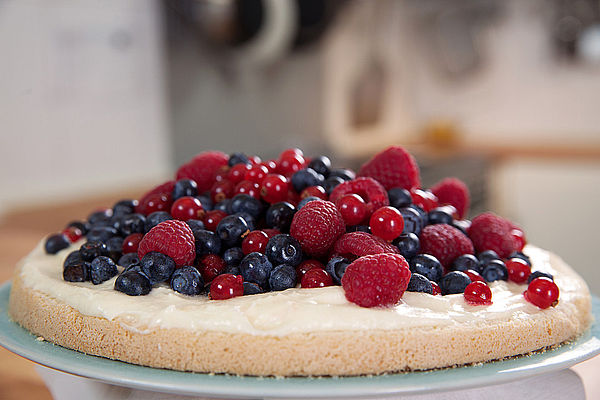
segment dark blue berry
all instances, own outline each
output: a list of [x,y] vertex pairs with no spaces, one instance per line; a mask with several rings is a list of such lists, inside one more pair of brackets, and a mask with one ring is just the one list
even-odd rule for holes
[[219,210],[228,213],[229,207],[230,207],[231,199],[225,199],[214,205],[214,210]]
[[222,258],[226,265],[227,266],[238,266],[244,256],[244,254],[241,248],[239,247],[233,247],[224,251]]
[[297,193],[301,193],[305,188],[312,186],[318,186],[322,185],[324,181],[324,177],[320,174],[310,168],[306,168],[298,171],[293,174],[291,180],[292,185],[294,189]]
[[83,260],[79,251],[75,250],[68,254],[63,263],[63,268],[65,268],[70,265],[72,265],[83,261]]
[[422,217],[416,209],[412,207],[405,207],[399,209],[399,210],[403,217],[404,221],[404,225],[403,234],[413,233],[418,236],[423,228],[424,225]]
[[394,207],[398,209],[402,208],[407,207],[412,204],[412,199],[411,195],[409,191],[401,187],[396,187],[388,190],[388,195],[390,206]]
[[410,268],[411,272],[417,273],[422,275],[431,281],[439,282],[442,277],[443,273],[443,268],[440,262],[434,256],[427,254],[418,254],[410,260]]
[[109,223],[111,218],[113,215],[113,210],[111,209],[104,209],[106,210],[102,210],[94,212],[88,216],[88,221],[90,225],[100,225],[105,226]]
[[141,265],[137,264],[132,264],[124,269],[123,272],[134,271],[144,275],[144,276],[148,277],[143,273]]
[[540,271],[534,271],[529,275],[527,283],[529,284],[530,283],[535,279],[540,277],[544,277],[548,278],[553,281],[554,281],[553,276],[554,275]]
[[145,222],[144,227],[144,231],[145,233],[149,232],[152,228],[162,222],[173,219],[171,215],[167,212],[163,211],[157,211],[148,215]]
[[410,292],[420,292],[429,294],[433,294],[433,290],[431,282],[424,276],[420,274],[416,273],[412,273],[408,286],[406,290]]
[[466,235],[468,234],[468,231],[471,225],[471,221],[469,220],[453,220],[451,224],[454,227],[458,229]]
[[196,256],[199,257],[203,255],[210,254],[219,254],[221,250],[221,241],[219,237],[213,232],[206,230],[200,230],[195,232],[194,231],[195,242]]
[[149,252],[143,256],[140,262],[142,272],[149,278],[151,284],[154,284],[168,280],[170,278],[176,267],[175,262],[168,256],[158,252]]
[[125,268],[127,268],[133,265],[139,265],[140,261],[138,256],[137,253],[128,253],[121,256],[118,261],[117,264]]
[[413,233],[403,233],[396,239],[391,243],[396,246],[402,255],[408,260],[412,259],[413,257],[417,255],[420,250],[420,243],[419,239],[417,235]]
[[89,270],[90,278],[93,284],[96,285],[108,280],[113,277],[118,273],[116,265],[113,260],[107,257],[103,256],[96,257],[91,263]]
[[179,293],[187,295],[200,295],[204,290],[204,281],[199,271],[194,266],[183,266],[173,272],[170,282],[170,285],[173,290]]
[[463,254],[455,259],[452,264],[451,269],[456,271],[460,271],[464,272],[468,270],[473,270],[479,273],[483,270],[481,265],[478,259],[474,255],[470,254]]
[[226,265],[222,272],[220,273],[223,274],[240,275],[240,272],[239,265]]
[[249,231],[252,231],[256,229],[256,220],[253,216],[248,213],[244,212],[239,212],[234,214],[233,215],[237,217],[241,217],[246,223]]
[[70,223],[66,225],[66,228],[73,227],[77,228],[81,231],[83,235],[86,235],[90,228],[90,227],[89,223],[80,221],[71,221]]
[[446,224],[451,225],[453,218],[446,208],[439,207],[432,210],[428,213],[428,224],[432,225],[435,224]]
[[255,283],[251,282],[243,282],[243,291],[244,289],[243,295],[250,295],[264,293],[264,291],[260,286]]
[[339,177],[343,179],[345,181],[352,180],[356,178],[356,174],[352,170],[341,168],[337,168],[339,169],[333,169],[330,173],[330,177]]
[[146,295],[152,290],[152,286],[147,276],[142,273],[135,271],[125,271],[117,277],[115,284],[115,289],[128,295],[133,296]]
[[209,195],[199,195],[195,197],[201,202],[202,206],[205,211],[209,211],[213,209],[213,203]]
[[119,219],[118,224],[118,228],[122,236],[126,236],[130,235],[134,233],[145,233],[145,226],[146,218],[141,214],[133,213],[135,214],[131,214],[125,215]]
[[181,179],[176,182],[173,189],[172,194],[172,200],[174,201],[180,198],[189,196],[193,197],[198,195],[198,189],[197,184],[195,181],[188,179]]
[[328,177],[331,171],[331,161],[328,157],[324,156],[318,156],[313,158],[307,166],[312,169],[326,178]]
[[506,267],[504,263],[500,260],[491,260],[485,264],[483,269],[481,275],[486,282],[491,282],[499,280],[504,280],[504,281],[508,280],[508,272]]
[[280,202],[271,205],[267,210],[265,216],[265,222],[268,227],[272,228],[277,229],[282,232],[288,232],[294,215],[297,209],[290,203],[286,202]]
[[122,247],[124,239],[123,238],[119,236],[115,236],[106,241],[106,245],[108,253],[108,256],[114,261],[118,260],[121,257],[122,253]]
[[288,264],[295,267],[302,261],[302,252],[300,243],[293,237],[287,234],[278,234],[269,239],[265,248],[265,254],[274,265],[284,264]]
[[321,199],[315,196],[308,196],[304,198],[298,203],[297,210],[299,210],[305,206],[308,202],[315,200],[319,200]]
[[342,257],[337,256],[330,259],[326,265],[325,270],[328,272],[335,284],[341,285],[341,280],[347,268],[350,264],[349,260]]
[[518,258],[524,261],[530,266],[532,265],[531,262],[530,257],[521,252],[517,251],[513,252],[508,256],[508,259],[514,258]]
[[118,216],[120,217],[129,214],[135,213],[135,209],[138,204],[138,200],[125,199],[117,202],[112,208],[113,212],[113,216]]
[[88,233],[86,237],[88,241],[97,241],[106,242],[111,238],[118,235],[118,230],[111,226],[93,226]]
[[244,193],[245,194],[238,194],[233,197],[229,203],[227,213],[230,214],[243,213],[241,212],[247,213],[255,219],[259,218],[264,208],[260,200],[259,200],[254,197]]
[[245,256],[242,260],[239,266],[241,274],[245,281],[252,282],[257,284],[262,287],[267,287],[270,274],[273,268],[273,266],[265,254],[254,252]]
[[90,262],[95,258],[99,256],[107,256],[109,255],[106,244],[102,242],[96,241],[88,241],[82,245],[79,250],[83,260]]
[[234,215],[228,215],[221,220],[217,226],[216,233],[226,247],[235,247],[240,245],[244,236],[250,231],[247,222],[242,217]]
[[269,283],[271,290],[276,291],[281,291],[290,288],[294,287],[296,284],[297,276],[295,268],[293,266],[286,264],[282,264],[275,267],[272,271],[269,278]]
[[331,193],[337,186],[345,181],[342,177],[330,175],[323,183],[323,185],[322,185],[325,190],[327,194],[331,194]]
[[477,257],[482,265],[486,265],[489,261],[496,260],[500,260],[500,258],[496,252],[492,250],[485,250],[477,255]]
[[458,271],[451,271],[444,276],[439,283],[442,295],[457,294],[464,293],[465,288],[471,283],[471,279],[464,272]]
[[371,233],[371,230],[369,226],[365,225],[353,225],[351,226],[347,226],[346,228],[346,232],[362,232]]
[[70,246],[70,243],[66,236],[62,234],[53,234],[46,239],[45,244],[45,250],[47,254],[55,254],[59,251],[64,249]]
[[199,220],[194,219],[190,219],[190,220],[185,221],[192,231],[193,232],[203,230],[205,230],[205,226],[203,222]]
[[250,163],[249,159],[246,154],[239,152],[234,152],[236,153],[232,153],[229,157],[228,164],[229,167],[233,167],[234,165],[241,164],[248,164]]
[[90,279],[89,275],[90,263],[85,261],[81,261],[70,264],[63,269],[63,280],[71,282],[82,282],[87,281]]

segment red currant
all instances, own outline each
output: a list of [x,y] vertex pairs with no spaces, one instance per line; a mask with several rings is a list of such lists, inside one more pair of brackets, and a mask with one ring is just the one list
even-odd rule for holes
[[213,254],[208,254],[201,257],[199,261],[198,269],[202,276],[205,282],[210,282],[222,272],[226,265],[224,261],[220,256]]
[[432,192],[420,189],[412,189],[410,192],[414,204],[421,207],[424,211],[428,212],[432,210],[438,206],[438,201],[437,197]]
[[227,179],[225,179],[214,183],[211,189],[211,199],[215,204],[229,198],[233,197],[234,189],[235,187],[233,183]]
[[279,159],[277,171],[285,176],[291,176],[296,172],[300,170],[305,166],[306,162],[303,156],[295,154],[296,155],[287,155]]
[[466,302],[472,305],[488,305],[492,304],[492,293],[490,289],[485,282],[476,281],[469,284],[465,289],[464,293],[464,297]]
[[485,283],[485,281],[483,277],[476,271],[471,269],[464,271],[466,275],[470,278],[472,282],[480,281]]
[[147,215],[157,211],[169,211],[171,207],[172,203],[172,198],[170,194],[162,193],[156,193],[146,197],[139,207],[142,214]]
[[261,158],[258,156],[254,155],[252,156],[248,156],[248,159],[251,164],[254,165],[261,163]]
[[61,232],[71,243],[75,242],[80,239],[83,235],[83,232],[78,228],[74,226],[69,226],[71,227],[66,228]]
[[174,219],[185,221],[192,219],[200,219],[204,216],[205,212],[200,201],[194,197],[189,196],[185,196],[176,200],[173,204],[170,212]]
[[544,277],[540,277],[531,281],[527,289],[524,293],[524,296],[526,300],[540,308],[545,309],[554,306],[558,303],[559,293],[559,289],[555,283],[551,279]]
[[321,186],[311,186],[306,188],[301,192],[300,197],[302,199],[306,198],[311,196],[319,198],[323,200],[328,200],[328,196],[326,190]]
[[238,194],[247,194],[259,200],[260,200],[260,186],[256,183],[247,180],[243,180],[236,185],[234,189],[234,196]]
[[262,230],[269,238],[269,239],[277,235],[283,233],[277,229],[267,228],[266,228]]
[[291,185],[287,185],[289,186],[288,193],[286,201],[290,203],[296,207],[297,205],[301,199],[299,194],[295,191]]
[[324,269],[318,268],[312,268],[306,272],[303,276],[301,280],[301,288],[313,288],[330,286],[334,285],[331,277]]
[[313,259],[309,259],[300,263],[296,268],[297,276],[298,276],[298,280],[301,281],[304,275],[310,270],[315,268],[319,268],[324,270],[324,266],[320,261]]
[[527,242],[523,231],[519,229],[512,229],[510,233],[516,241],[518,245],[517,246],[517,250],[520,251],[524,248]]
[[123,240],[122,249],[122,253],[124,254],[133,253],[137,253],[140,241],[142,240],[143,236],[143,234],[139,233],[134,233],[129,235]]
[[260,164],[258,164],[251,167],[245,174],[244,179],[258,184],[261,184],[264,178],[270,173],[269,169],[265,166]]
[[227,179],[229,167],[227,166],[223,166],[219,168],[219,169],[216,173],[214,180],[215,182],[219,182],[223,180]]
[[233,184],[237,184],[245,179],[245,173],[250,169],[250,165],[241,163],[239,163],[230,168],[229,173],[228,171],[227,179],[233,183]]
[[205,224],[205,229],[214,232],[216,231],[217,226],[222,219],[228,215],[227,213],[221,210],[212,210],[207,212],[203,220],[204,226]]
[[216,277],[212,282],[210,286],[210,298],[213,300],[223,300],[244,295],[243,294],[243,280],[242,276],[238,275],[227,274],[223,274]]
[[439,285],[435,282],[432,281],[431,283],[432,287],[432,295],[441,295],[441,289]]
[[257,252],[264,253],[269,237],[266,233],[260,230],[256,230],[248,233],[242,242],[242,250],[244,254],[248,254],[253,252]]
[[288,183],[287,178],[281,175],[277,174],[268,174],[263,180],[261,186],[261,197],[267,202],[271,204],[287,200],[288,192]]
[[266,161],[259,164],[264,166],[268,169],[268,173],[275,173],[275,172],[277,168],[277,162],[274,160],[270,160]]
[[385,206],[374,211],[370,218],[369,223],[372,233],[376,236],[389,241],[393,240],[401,234],[404,228],[404,220],[401,213],[395,208],[389,206]]
[[342,216],[347,226],[348,225],[356,225],[361,223],[366,218],[368,210],[365,201],[359,195],[355,194],[348,194],[341,197],[336,203],[336,205]]
[[303,157],[304,154],[302,150],[298,148],[289,148],[281,152],[279,158],[281,159],[285,157],[294,156],[298,155],[299,156]]
[[504,262],[508,271],[508,276],[509,280],[518,284],[523,283],[527,281],[531,272],[530,266],[523,260],[519,258],[512,258]]

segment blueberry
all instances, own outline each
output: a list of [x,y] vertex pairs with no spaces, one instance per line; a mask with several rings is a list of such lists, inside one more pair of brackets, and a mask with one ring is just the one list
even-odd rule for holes
[[417,273],[422,275],[431,281],[439,282],[442,277],[443,272],[443,268],[440,262],[434,256],[427,254],[419,254],[411,259],[410,264],[410,268],[411,272]]
[[96,241],[88,241],[82,245],[79,250],[83,260],[90,262],[95,258],[99,256],[107,256],[109,255],[106,244],[102,242]]
[[126,236],[130,235],[134,233],[145,233],[145,226],[146,218],[141,214],[131,214],[125,215],[119,219],[118,224],[118,228],[122,236]]
[[258,219],[260,217],[263,210],[263,205],[260,200],[259,200],[254,197],[244,193],[245,194],[238,194],[234,196],[228,206],[227,214],[234,214],[243,212],[251,215],[254,219]]
[[554,280],[553,275],[540,271],[535,271],[531,273],[528,278],[528,284],[535,279],[541,277],[545,277],[551,279],[553,282]]
[[225,199],[214,205],[213,209],[215,210],[219,210],[228,213],[228,208],[231,201],[231,199]]
[[442,295],[455,294],[464,293],[465,288],[471,283],[471,279],[464,272],[458,271],[451,271],[444,276],[441,280],[439,284],[441,291]]
[[295,267],[302,261],[302,252],[300,243],[293,237],[287,234],[278,234],[269,239],[265,249],[265,253],[268,258],[274,265],[283,264],[288,264]]
[[186,221],[185,221],[192,231],[193,232],[206,229],[205,228],[205,226],[203,222],[199,220],[194,219],[190,219]]
[[493,260],[500,260],[500,258],[496,252],[492,250],[485,250],[477,255],[477,257],[482,265],[484,265]]
[[468,270],[473,270],[479,273],[483,270],[481,265],[478,260],[474,255],[470,254],[463,254],[455,259],[452,264],[451,269],[456,271],[460,271],[464,272]]
[[326,178],[328,177],[331,171],[331,161],[328,157],[324,156],[318,156],[313,158],[307,166],[312,169]]
[[70,246],[70,243],[66,236],[62,234],[53,234],[46,239],[45,244],[45,250],[47,254],[55,254],[59,251],[64,249]]
[[411,276],[408,286],[406,290],[410,292],[420,292],[424,293],[433,294],[433,290],[431,282],[423,275],[414,272]]
[[249,164],[250,162],[247,156],[243,153],[239,152],[234,152],[236,153],[232,153],[229,157],[228,164],[229,167],[233,167],[234,165],[241,164]]
[[133,296],[146,295],[152,290],[152,286],[148,278],[142,273],[134,271],[125,271],[117,277],[115,284],[115,289],[128,295]]
[[63,280],[71,282],[82,282],[90,280],[89,273],[90,267],[90,263],[85,261],[80,261],[75,263],[70,264],[63,269]]
[[252,282],[257,284],[262,287],[267,287],[269,277],[272,270],[273,266],[265,254],[254,252],[245,256],[242,260],[239,267],[241,274],[245,281]]
[[200,230],[195,232],[194,231],[195,242],[196,256],[199,257],[203,255],[210,254],[219,254],[221,250],[221,241],[219,237],[213,232],[206,230]]
[[453,218],[447,209],[442,207],[438,207],[430,211],[427,215],[428,220],[427,221],[429,225],[438,224],[446,224],[451,225]]
[[399,209],[399,210],[403,217],[404,221],[404,225],[403,234],[412,233],[418,236],[423,228],[424,225],[422,217],[416,209],[411,207],[405,207]]
[[154,284],[168,280],[170,278],[176,267],[175,262],[168,256],[158,252],[150,252],[145,254],[140,261],[141,270],[149,279],[151,284]]
[[345,181],[342,177],[330,175],[323,183],[323,185],[322,185],[325,190],[327,194],[331,194],[331,193],[337,186]]
[[84,235],[86,235],[90,228],[90,227],[89,223],[80,221],[71,221],[71,222],[67,224],[66,228],[74,227],[79,229],[82,233]]
[[239,265],[226,265],[224,269],[222,270],[221,274],[227,274],[236,275],[240,275],[240,272]]
[[90,225],[101,225],[106,226],[107,224],[110,220],[113,215],[113,210],[111,209],[107,209],[103,210],[97,211],[89,215],[87,219]]
[[330,177],[339,177],[343,179],[345,181],[352,180],[356,178],[356,174],[351,170],[342,168],[337,168],[339,169],[333,169],[330,173]]
[[138,256],[137,253],[128,253],[121,256],[118,261],[117,264],[125,268],[127,268],[133,265],[139,265],[140,261]]
[[453,220],[451,224],[454,227],[458,229],[464,233],[466,235],[471,225],[471,221],[469,220]]
[[243,291],[244,289],[243,295],[250,295],[264,293],[264,291],[260,286],[255,283],[251,282],[243,282]]
[[116,265],[113,260],[107,257],[103,256],[96,257],[91,263],[89,270],[90,278],[93,284],[96,285],[101,283],[113,277],[118,273]]
[[147,215],[144,226],[144,233],[148,232],[155,226],[162,222],[173,219],[171,215],[167,212],[163,211],[157,211]]
[[204,281],[199,271],[194,266],[183,266],[173,272],[170,282],[170,285],[173,290],[179,293],[187,295],[200,295],[204,290]]
[[123,237],[115,236],[106,241],[106,245],[108,253],[108,256],[114,261],[118,260],[121,257],[122,253],[122,247],[124,239],[122,238]]
[[174,201],[182,197],[190,196],[193,197],[198,195],[198,188],[197,184],[194,180],[188,179],[181,179],[176,182],[173,189],[172,194],[172,200]]
[[132,264],[124,269],[123,272],[134,271],[139,273],[147,277],[145,278],[149,278],[143,273],[141,265],[137,264]]
[[246,212],[238,212],[232,215],[239,217],[240,217],[246,222],[249,231],[252,231],[256,229],[256,220],[253,216]]
[[129,214],[135,213],[135,209],[138,204],[137,200],[126,199],[118,201],[112,208],[113,212],[113,215],[119,216],[123,216]]
[[346,232],[362,232],[371,233],[371,230],[369,226],[365,225],[353,225],[351,226],[347,226],[346,228]]
[[342,257],[337,256],[330,259],[326,265],[325,269],[329,274],[332,278],[332,279],[337,285],[341,285],[341,280],[347,268],[350,264],[349,260]]
[[504,281],[508,280],[508,272],[506,267],[504,263],[500,260],[492,260],[485,264],[481,275],[486,282],[492,282],[498,280],[504,280]]
[[322,185],[324,181],[324,177],[320,174],[310,168],[306,168],[298,171],[293,174],[291,180],[292,185],[296,193],[300,193],[306,188],[312,186],[317,186]]
[[225,262],[226,266],[238,266],[245,255],[240,247],[233,247],[228,249],[224,252],[222,257],[224,262]]
[[93,226],[88,233],[86,237],[88,241],[95,241],[106,242],[111,238],[118,235],[118,230],[111,226]]
[[297,210],[299,210],[305,206],[308,202],[315,200],[319,200],[321,199],[315,196],[309,196],[304,198],[298,203]]
[[288,232],[294,215],[296,211],[296,209],[291,203],[287,202],[280,202],[271,205],[267,210],[265,216],[265,222],[268,227],[272,228],[277,229],[282,232]]
[[243,238],[249,231],[249,228],[247,223],[242,217],[233,215],[228,215],[221,220],[217,226],[216,233],[226,247],[235,247],[240,245]]
[[412,199],[411,195],[409,191],[401,187],[396,187],[388,190],[388,195],[390,206],[394,207],[398,209],[402,208],[407,207],[412,204]]
[[209,195],[200,195],[195,197],[201,202],[202,206],[205,211],[209,211],[213,209],[213,203]]
[[83,259],[79,251],[75,250],[68,254],[63,263],[63,268],[66,268],[67,266],[75,264],[83,261]]
[[282,264],[275,267],[272,271],[269,278],[269,283],[271,290],[276,291],[281,291],[290,288],[294,287],[296,284],[297,276],[295,268],[293,266],[286,264]]
[[529,266],[533,265],[531,263],[530,257],[521,252],[517,251],[513,252],[508,256],[508,259],[514,258],[518,258],[524,260]]
[[413,233],[403,233],[396,239],[391,243],[396,246],[400,252],[400,254],[409,260],[416,256],[420,250],[420,242],[418,236]]

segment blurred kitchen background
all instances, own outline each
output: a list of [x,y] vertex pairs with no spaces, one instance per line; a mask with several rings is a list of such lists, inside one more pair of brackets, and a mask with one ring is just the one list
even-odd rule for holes
[[329,154],[338,166],[355,166],[390,143],[404,145],[418,157],[425,187],[450,174],[466,180],[473,194],[473,214],[489,208],[523,225],[530,241],[560,254],[586,278],[594,292],[600,295],[600,268],[598,262],[600,183],[600,0],[402,0],[393,1],[337,0],[100,0],[5,0],[0,2],[0,222],[44,207],[70,203],[74,199],[105,198],[144,189],[170,176],[177,166],[202,150],[241,151],[270,159],[287,147],[302,147],[308,155]]

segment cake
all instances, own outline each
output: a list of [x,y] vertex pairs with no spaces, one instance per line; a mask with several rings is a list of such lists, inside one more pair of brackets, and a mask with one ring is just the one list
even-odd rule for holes
[[587,330],[591,319],[591,299],[586,283],[557,255],[526,243],[523,230],[508,220],[488,212],[467,220],[469,196],[465,184],[452,177],[428,189],[421,188],[416,162],[403,148],[393,147],[383,151],[361,167],[357,178],[350,170],[333,170],[324,156],[307,160],[298,149],[285,150],[277,161],[264,162],[241,153],[204,152],[178,170],[176,181],[157,186],[138,201],[121,201],[112,208],[92,213],[87,221],[71,222],[63,232],[45,238],[17,267],[11,288],[9,314],[17,323],[46,340],[77,351],[146,366],[194,372],[265,376],[337,376],[375,374],[442,368],[513,357],[565,343]]

